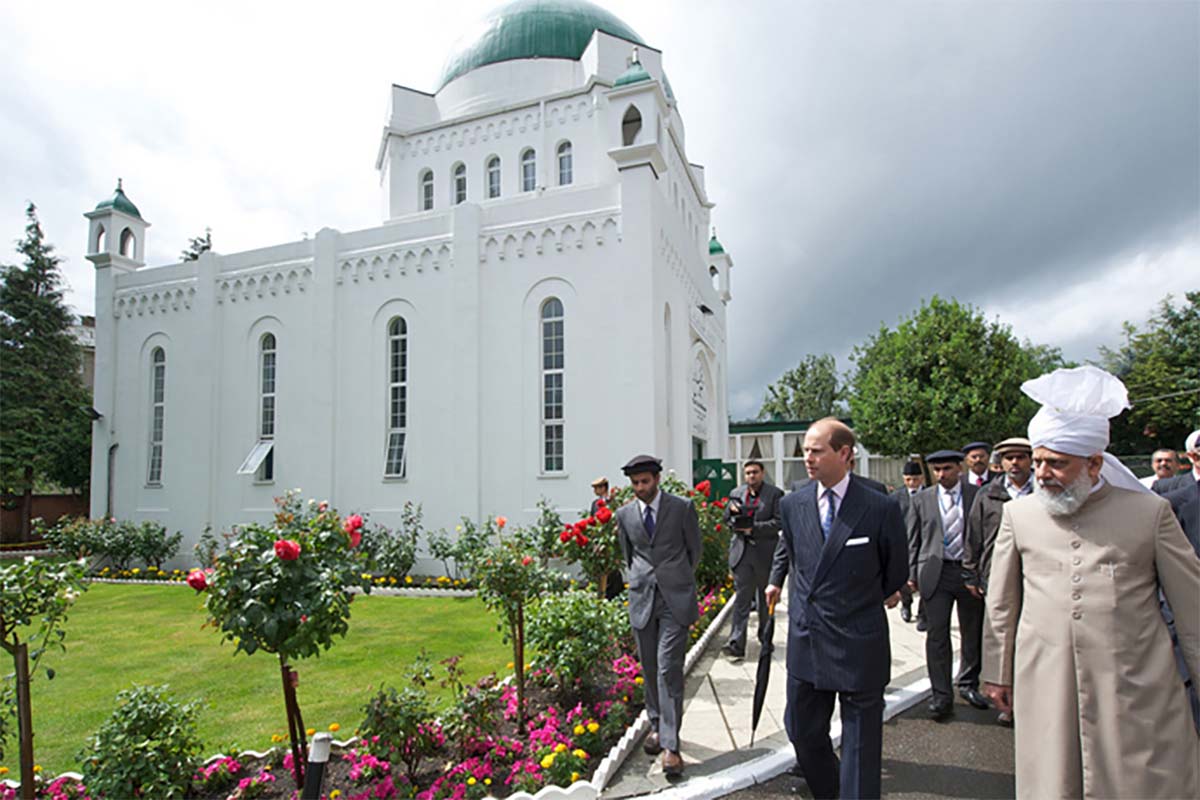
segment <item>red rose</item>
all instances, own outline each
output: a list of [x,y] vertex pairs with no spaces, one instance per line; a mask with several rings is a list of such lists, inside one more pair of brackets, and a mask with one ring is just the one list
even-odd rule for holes
[[586,530],[587,526],[586,520],[580,520],[573,525],[573,530],[576,535],[582,534],[582,532]]
[[596,501],[597,508],[605,508],[607,505],[607,501],[603,498],[598,498]]
[[568,542],[571,538],[573,534],[573,528],[566,528],[560,535],[560,541],[564,543]]
[[274,549],[277,557],[282,560],[289,561],[294,561],[299,557],[301,548],[298,542],[291,540],[281,539],[274,542]]
[[590,540],[586,535],[580,533],[577,538],[577,543],[582,547],[587,546]]
[[711,490],[711,482],[708,480],[704,480],[695,486],[696,491],[702,493],[707,497],[710,496]]
[[722,525],[718,523],[718,524],[715,525],[715,531],[719,531],[718,532],[722,530]]
[[353,514],[346,518],[343,526],[344,530],[349,534],[362,528],[364,521],[361,515]]
[[198,592],[206,590],[208,586],[207,580],[204,572],[196,568],[190,572],[186,580],[187,584]]
[[506,526],[507,522],[507,518],[504,516],[499,516],[495,519],[498,528],[502,529]]
[[350,546],[352,548],[356,548],[360,544],[362,537],[362,532],[357,529],[349,532]]
[[605,507],[600,507],[595,516],[596,520],[601,524],[607,524],[612,518],[613,514],[611,510]]
[[299,620],[302,624],[307,622],[309,620],[308,619],[307,615],[301,615],[300,620]]
[[527,555],[527,556],[523,557],[521,562],[523,566],[529,566],[533,561],[532,557]]

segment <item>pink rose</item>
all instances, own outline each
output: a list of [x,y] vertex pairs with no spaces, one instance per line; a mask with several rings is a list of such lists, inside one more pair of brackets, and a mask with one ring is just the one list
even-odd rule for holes
[[527,555],[522,558],[522,566],[529,566],[533,561],[532,557]]
[[495,519],[498,528],[502,529],[506,526],[507,522],[507,518],[504,516],[499,516]]
[[208,586],[207,580],[204,572],[199,569],[195,569],[190,572],[186,580],[187,584],[198,592],[206,590]]
[[282,560],[287,561],[293,561],[299,558],[301,549],[299,543],[293,540],[281,539],[274,542],[274,549],[277,557]]
[[365,522],[360,514],[352,514],[344,521],[344,529],[348,534],[361,528]]

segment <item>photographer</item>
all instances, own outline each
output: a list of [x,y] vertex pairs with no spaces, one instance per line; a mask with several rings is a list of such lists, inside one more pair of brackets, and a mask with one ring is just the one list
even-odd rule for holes
[[752,601],[757,596],[757,610],[760,632],[767,617],[767,606],[764,595],[781,526],[780,508],[783,492],[777,487],[764,483],[765,470],[761,462],[751,459],[742,466],[745,483],[731,492],[725,512],[725,525],[732,529],[729,554],[729,566],[734,575],[736,592],[730,637],[722,651],[736,659],[744,658],[749,614]]

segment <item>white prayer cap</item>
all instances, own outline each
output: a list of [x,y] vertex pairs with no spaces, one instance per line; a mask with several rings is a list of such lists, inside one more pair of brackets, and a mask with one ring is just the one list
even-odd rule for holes
[[1185,440],[1185,451],[1191,451],[1200,450],[1200,429],[1199,429],[1192,432]]
[[1109,442],[1109,419],[1130,407],[1126,387],[1118,378],[1099,368],[1089,365],[1070,369],[1059,369],[1023,383],[1021,388],[1024,393],[1042,405],[1028,425],[1029,440],[1034,448],[1043,447],[1061,453],[1083,457],[1103,452],[1105,462],[1101,470],[1101,477],[1120,488],[1149,491],[1116,457],[1104,452]]

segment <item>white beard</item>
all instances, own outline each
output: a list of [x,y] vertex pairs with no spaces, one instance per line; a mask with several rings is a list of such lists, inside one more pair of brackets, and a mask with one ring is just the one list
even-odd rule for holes
[[1056,492],[1050,491],[1047,487],[1059,487],[1063,485],[1053,480],[1044,483],[1034,479],[1034,494],[1042,504],[1046,511],[1053,516],[1072,516],[1079,510],[1089,497],[1092,486],[1091,480],[1086,470],[1081,470],[1080,474],[1076,480]]

